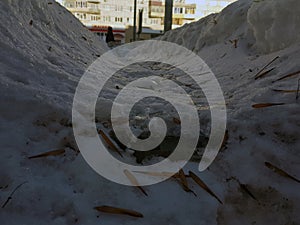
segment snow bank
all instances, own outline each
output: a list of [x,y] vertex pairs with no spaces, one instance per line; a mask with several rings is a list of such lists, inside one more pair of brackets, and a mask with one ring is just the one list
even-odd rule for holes
[[[240,0],[224,9],[220,14],[213,14],[197,22],[167,33],[160,39],[181,44],[199,54],[210,67],[218,79],[224,92],[227,105],[229,138],[226,150],[220,152],[216,162],[210,167],[210,172],[222,179],[221,185],[225,190],[225,205],[218,208],[216,224],[297,224],[300,219],[298,213],[300,196],[298,191],[299,184],[275,173],[267,168],[264,163],[269,162],[299,178],[300,171],[299,162],[300,134],[299,99],[296,101],[296,92],[298,85],[299,73],[289,78],[278,81],[276,80],[286,75],[300,71],[299,63],[300,41],[299,13],[300,1],[256,1]],[[256,109],[252,106],[258,103],[282,103],[285,105]],[[261,69],[276,58],[263,72],[267,72],[260,79],[254,79]],[[239,182],[246,185],[257,200],[252,199],[239,184]]]
[[[52,101],[51,106],[56,101],[59,107],[63,102],[70,105],[76,82],[86,67],[96,58],[106,50],[105,44],[99,41],[94,35],[83,28],[80,22],[76,19],[65,9],[53,0],[45,1],[31,0],[27,1],[11,0],[4,0],[0,2],[0,58],[1,74],[0,78],[1,86],[1,98],[8,98],[7,102],[16,101],[20,101],[22,105],[29,91],[31,94],[30,98],[40,101]],[[0,113],[3,113],[3,107]]]
[[[127,187],[112,183],[101,177],[92,170],[77,151],[72,135],[70,117],[71,103],[78,80],[88,65],[99,55],[106,51],[106,47],[90,33],[68,12],[53,1],[29,0],[1,0],[0,5],[0,103],[0,202],[2,207],[17,185],[27,182],[15,192],[9,202],[0,211],[0,220],[3,225],[26,224],[108,224],[141,224],[145,225],[162,224],[210,224],[234,225],[239,224],[299,224],[299,184],[293,180],[279,175],[266,167],[263,162],[268,161],[300,179],[299,154],[300,143],[299,100],[295,99],[297,84],[297,76],[277,82],[273,82],[282,76],[299,70],[300,50],[299,38],[292,38],[299,28],[292,21],[297,22],[298,14],[292,11],[299,9],[297,1],[285,1],[285,7],[278,1],[253,1],[241,0],[226,8],[219,14],[215,14],[166,34],[162,39],[179,43],[198,53],[212,69],[221,84],[228,106],[228,127],[229,133],[227,143],[209,169],[199,175],[225,204],[221,205],[197,185],[189,181],[190,187],[197,193],[198,197],[183,191],[180,185],[171,179],[163,183],[145,188],[149,196],[145,197],[132,187]],[[138,219],[97,213],[93,208],[100,205],[109,205],[136,210],[144,214],[144,218]],[[281,11],[290,10],[288,16],[278,16],[272,21],[255,21],[255,9],[261,13],[268,8],[277,15]],[[36,159],[27,159],[30,156],[61,148],[65,148],[65,154],[61,156]],[[255,73],[277,56],[281,56],[267,69],[275,68],[260,79],[254,80]],[[258,109],[253,109],[252,104],[268,102],[273,103],[285,103],[283,105]],[[281,39],[279,48],[275,33],[281,32],[279,28],[286,30],[286,36],[278,35]],[[112,83],[110,92],[117,92],[115,84],[122,86],[124,79]],[[191,162],[183,169],[196,171],[198,164]],[[133,162],[135,160],[128,151],[125,155],[126,160]],[[262,36],[265,27],[273,27]],[[200,108],[200,113],[209,113],[209,110]],[[190,87],[191,94],[197,95],[197,91]],[[294,92],[279,92],[274,90],[291,90]],[[281,23],[289,26],[281,27]],[[119,77],[126,77],[126,73]]]
[[203,47],[208,46],[222,42],[227,42],[237,40],[245,45],[250,50],[255,50],[264,53],[269,53],[274,51],[281,50],[292,45],[300,40],[300,30],[299,26],[300,14],[300,2],[296,0],[289,0],[287,1],[275,0],[255,1],[249,0],[240,0],[228,6],[220,14],[213,14],[198,21],[168,33],[161,39],[176,42],[198,53]]
[[279,0],[266,0],[264,1],[254,1],[251,6],[248,12],[248,22],[250,27],[253,31],[256,40],[255,44],[258,49],[264,52],[271,52],[283,49],[295,43],[300,41],[300,30],[299,26],[300,22],[300,2],[297,0],[287,0],[283,1]]

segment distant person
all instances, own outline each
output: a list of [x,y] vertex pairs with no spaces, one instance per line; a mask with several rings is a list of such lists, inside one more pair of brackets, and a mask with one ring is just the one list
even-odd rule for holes
[[106,35],[106,43],[107,43],[109,47],[113,47],[115,45],[115,41],[112,27],[108,27],[108,31]]

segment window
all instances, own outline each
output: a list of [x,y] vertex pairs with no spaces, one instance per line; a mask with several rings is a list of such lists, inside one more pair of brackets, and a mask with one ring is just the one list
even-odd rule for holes
[[123,6],[117,5],[115,5],[115,11],[119,11],[119,12],[123,11]]
[[182,14],[183,12],[183,8],[181,8],[175,7],[174,9],[174,13],[177,14]]
[[121,17],[115,17],[115,22],[123,22],[123,18]]
[[185,13],[188,14],[195,14],[195,8],[186,8]]

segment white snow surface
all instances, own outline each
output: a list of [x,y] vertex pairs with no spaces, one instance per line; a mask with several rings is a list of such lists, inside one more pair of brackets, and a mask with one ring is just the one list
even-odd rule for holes
[[[220,82],[227,103],[229,137],[226,148],[221,151],[215,161],[208,170],[202,173],[197,173],[197,163],[190,162],[183,171],[194,170],[206,183],[223,201],[223,206],[189,179],[189,184],[198,196],[187,193],[173,179],[145,188],[149,196],[143,196],[136,188],[123,186],[107,181],[92,170],[80,155],[75,152],[76,146],[72,137],[72,129],[68,126],[71,120],[71,105],[77,82],[84,71],[97,57],[107,51],[106,46],[87,30],[68,12],[58,4],[51,0],[1,0],[0,5],[0,69],[0,131],[0,202],[2,206],[16,187],[23,182],[28,181],[15,192],[6,206],[0,209],[0,223],[4,225],[35,224],[85,224],[129,224],[212,225],[259,224],[294,225],[299,224],[300,218],[299,214],[300,204],[299,183],[275,173],[263,164],[266,160],[299,179],[300,169],[299,163],[300,135],[300,107],[295,92],[287,93],[277,92],[273,89],[296,90],[299,76],[273,82],[284,75],[300,70],[300,37],[299,16],[300,2],[296,0],[271,0],[259,1],[241,0],[227,7],[219,14],[213,14],[197,22],[167,33],[162,39],[180,44],[197,53],[206,61]],[[124,216],[116,216],[97,212],[92,208],[100,205],[109,205],[136,210],[144,214],[144,218],[137,219]],[[29,156],[60,148],[66,148],[66,155],[29,160]],[[267,68],[276,68],[259,80],[254,79],[255,73],[277,56],[281,57]],[[286,103],[284,105],[255,109],[250,106],[257,103]],[[255,200],[241,188],[236,180],[246,185],[257,200]],[[133,161],[131,156],[127,153],[126,158]],[[237,40],[236,47],[233,40]]]
[[184,27],[168,33],[164,36],[163,40],[173,41],[197,52],[198,52],[205,46],[210,46],[225,41],[237,39],[240,41],[243,40],[244,44],[251,48],[264,53],[268,53],[284,49],[300,41],[299,25],[300,19],[300,2],[296,0],[288,0],[284,1],[278,0],[240,0],[227,7],[219,14],[213,14],[194,23],[186,25]]

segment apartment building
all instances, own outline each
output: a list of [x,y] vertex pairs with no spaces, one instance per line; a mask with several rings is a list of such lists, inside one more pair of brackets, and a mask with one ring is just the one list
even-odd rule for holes
[[[63,0],[62,4],[70,11],[86,26],[92,31],[98,33],[104,40],[108,25],[109,26],[113,27],[116,40],[121,42],[125,42],[125,30],[128,28],[133,26],[134,18],[134,0]],[[165,0],[137,0],[137,23],[142,20],[142,26],[147,29],[148,32],[153,30],[153,33],[162,33],[164,26],[164,22]],[[196,4],[186,4],[184,0],[174,0],[173,13],[173,28],[176,28],[186,23],[193,22],[196,18]],[[142,15],[141,19],[138,17]]]
[[[172,27],[173,29],[181,26],[187,23],[189,23],[195,21],[196,17],[196,11],[197,5],[195,4],[187,4],[185,0],[174,0],[173,5],[173,18]],[[163,26],[164,17],[165,13],[165,1],[163,0],[150,0],[149,3],[149,17],[152,18],[159,18],[162,23],[161,25]]]
[[101,21],[100,0],[62,0],[62,4],[85,25],[88,26],[92,26],[97,24]]

